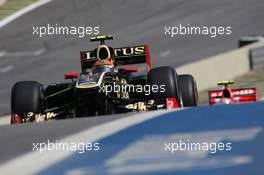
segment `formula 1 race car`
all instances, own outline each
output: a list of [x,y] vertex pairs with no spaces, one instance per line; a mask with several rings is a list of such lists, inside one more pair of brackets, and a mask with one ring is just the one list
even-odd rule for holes
[[[110,114],[127,112],[135,110],[140,111],[144,111],[163,108],[174,108],[186,106],[196,106],[198,103],[198,99],[196,83],[194,79],[191,75],[177,75],[175,69],[168,66],[153,68],[151,66],[149,50],[147,45],[142,45],[130,47],[114,48],[105,45],[105,41],[113,39],[113,36],[98,36],[90,39],[91,42],[98,41],[101,43],[96,49],[89,51],[81,51],[80,53],[82,70],[80,74],[76,73],[65,74],[65,82],[50,85],[45,88],[39,83],[35,81],[24,81],[18,82],[12,87],[11,102],[11,123],[22,123],[30,121],[40,121],[55,118],[66,118],[103,115]],[[141,75],[138,67],[125,67],[126,65],[135,64],[142,64],[146,65],[146,73]]]
[[209,103],[210,105],[223,104],[236,104],[252,102],[256,102],[258,98],[257,97],[257,92],[256,88],[247,88],[235,89],[231,89],[227,86],[230,84],[234,84],[234,82],[229,80],[225,81],[221,81],[216,84],[219,85],[224,86],[222,90],[212,90],[208,91],[209,99]]

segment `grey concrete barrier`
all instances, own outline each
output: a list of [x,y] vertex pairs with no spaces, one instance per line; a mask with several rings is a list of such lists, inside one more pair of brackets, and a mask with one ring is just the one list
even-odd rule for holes
[[246,73],[250,71],[250,64],[249,53],[251,49],[264,46],[264,42],[257,42],[259,43],[254,43],[244,47],[221,54],[204,59],[200,61],[184,65],[176,68],[177,74],[192,74],[196,80],[198,89],[199,91],[207,89],[216,85],[217,82],[223,80],[231,80],[238,76]]
[[256,47],[258,48],[254,48],[250,50],[250,66],[251,70],[259,69],[260,68],[264,68],[264,47]]
[[264,35],[251,35],[253,36],[248,36],[242,37],[239,39],[239,43],[238,44],[239,48],[242,47],[243,47],[250,44],[257,42],[264,41]]

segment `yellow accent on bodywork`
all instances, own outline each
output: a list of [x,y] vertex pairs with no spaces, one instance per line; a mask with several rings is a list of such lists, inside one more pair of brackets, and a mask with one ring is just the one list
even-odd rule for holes
[[216,84],[219,85],[223,85],[234,84],[234,81],[230,80],[222,80],[224,81],[220,81]]

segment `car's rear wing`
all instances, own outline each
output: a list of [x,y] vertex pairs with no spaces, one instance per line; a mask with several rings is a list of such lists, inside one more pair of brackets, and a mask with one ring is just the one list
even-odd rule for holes
[[[147,69],[150,70],[151,68],[150,56],[149,52],[148,45],[142,45],[138,46],[126,47],[118,48],[114,48],[114,64],[117,65],[122,65],[135,64],[146,63],[147,65]],[[80,52],[81,62],[81,66],[83,70],[91,68],[98,59],[96,57],[95,51],[82,51]]]
[[[256,88],[244,88],[240,89],[231,89],[232,95],[233,95],[233,99],[234,103],[239,103],[256,102],[258,100],[257,93],[257,92]],[[209,99],[209,104],[212,105],[216,104],[216,103],[220,102],[223,94],[223,91],[221,90],[210,90],[212,91],[208,91]]]

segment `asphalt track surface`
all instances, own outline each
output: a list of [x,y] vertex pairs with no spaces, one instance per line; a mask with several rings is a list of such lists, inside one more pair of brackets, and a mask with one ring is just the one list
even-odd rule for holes
[[[237,48],[237,42],[239,37],[253,34],[262,34],[264,25],[263,21],[264,13],[264,4],[262,0],[224,0],[220,1],[216,0],[195,0],[191,1],[177,0],[168,0],[164,1],[152,0],[135,0],[131,1],[113,0],[104,0],[100,1],[96,0],[85,1],[79,0],[55,0],[26,14],[0,29],[0,53],[4,51],[9,54],[0,57],[0,116],[4,115],[9,113],[9,102],[11,87],[15,82],[23,80],[37,80],[45,84],[62,81],[64,72],[80,71],[79,54],[80,50],[92,49],[97,45],[88,43],[88,37],[84,38],[79,38],[75,36],[51,36],[39,38],[37,35],[33,35],[33,26],[47,26],[47,24],[58,24],[62,26],[100,26],[100,34],[112,34],[117,38],[111,43],[113,47],[137,45],[146,43],[150,44],[153,66],[167,65],[178,66],[186,63],[191,62],[232,49]],[[213,38],[206,36],[188,36],[171,38],[165,34],[164,26],[177,26],[179,23],[203,26],[232,26],[232,35]]]
[[[93,141],[100,144],[100,151],[86,151],[83,153],[74,152],[69,154],[61,160],[51,163],[58,152],[31,152],[29,156],[23,159],[17,159],[8,166],[0,166],[1,172],[5,174],[7,173],[22,172],[26,174],[33,172],[40,175],[45,174],[122,174],[130,175],[135,174],[160,174],[207,175],[237,174],[244,175],[260,175],[264,174],[262,149],[264,141],[263,136],[264,119],[263,116],[264,102],[239,105],[223,105],[211,107],[200,107],[171,112],[160,114],[156,117],[131,126],[114,133],[109,136]],[[176,150],[177,146],[174,146],[174,153],[171,145],[169,150],[164,143],[173,143],[180,144],[180,139],[182,143],[193,143],[197,144],[210,143],[221,143],[225,145],[229,144],[230,147],[222,146],[217,149],[214,145],[207,147],[199,148],[183,146],[181,150]],[[24,147],[32,147],[31,143],[27,143],[21,139],[17,139],[17,149]],[[47,164],[49,165],[43,169],[39,169],[34,164],[39,161],[43,167]],[[81,141],[90,142],[90,135],[86,135]],[[135,120],[143,117],[144,114],[133,116]],[[32,164],[31,169],[25,169],[29,162]],[[7,149],[4,154],[11,153],[13,149]],[[2,136],[1,140],[7,141],[6,136]],[[61,125],[59,129],[65,129],[66,125]],[[90,119],[85,119],[81,122],[87,123]],[[58,125],[55,122],[49,124]],[[37,136],[36,139],[42,139]]]
[[[180,1],[172,0],[164,2],[155,0],[149,1],[84,1],[56,0],[50,3],[24,15],[13,22],[0,29],[0,52],[5,51],[9,54],[0,58],[0,70],[9,70],[0,72],[0,115],[9,114],[9,104],[10,90],[15,81],[28,80],[38,80],[46,84],[62,80],[64,72],[79,71],[79,50],[96,47],[88,42],[86,38],[58,36],[51,36],[42,38],[32,35],[32,27],[58,23],[67,26],[71,25],[82,26],[100,26],[102,34],[112,34],[116,35],[116,40],[112,42],[114,47],[134,45],[145,43],[150,43],[152,59],[154,66],[165,65],[177,66],[236,48],[238,38],[245,35],[262,34],[263,30],[264,4],[261,0],[247,0],[219,1],[215,0],[207,1],[203,0],[195,1]],[[15,126],[0,126],[1,146],[1,153],[0,164],[30,151],[33,140],[58,139],[96,125],[127,116],[122,114],[121,116],[111,116],[100,118],[92,118],[73,120],[68,120],[39,124],[34,124]],[[251,103],[247,108],[243,106],[190,109],[192,116],[189,112],[187,118],[170,117],[171,124],[175,122],[180,129],[171,130],[172,133],[183,132],[195,133],[201,131],[208,131],[212,129],[222,129],[262,127],[263,121],[258,115],[263,113],[263,104],[261,103],[255,106]],[[178,23],[209,26],[232,25],[232,35],[216,38],[204,37],[206,36],[171,38],[164,35],[164,25],[178,25]],[[249,147],[255,149],[256,144],[258,148],[264,142],[253,140],[253,142],[243,144],[242,148],[255,159],[257,163],[247,164],[240,172],[255,172],[255,167],[262,169],[258,162],[263,162],[257,150],[249,153]],[[64,162],[59,162],[58,166],[65,167],[60,171],[67,171]],[[150,129],[155,131],[159,127],[154,123]],[[220,174],[224,174],[225,169],[218,169]],[[7,151],[11,144],[13,154]],[[40,55],[36,56],[36,51],[44,51]],[[233,170],[227,169],[233,172],[238,171],[237,165]],[[213,110],[217,110],[218,114],[212,116]],[[56,163],[52,170],[58,171]],[[142,132],[136,132],[134,136],[138,136]],[[250,118],[254,113],[256,120]],[[113,147],[111,138],[109,148]],[[76,168],[75,162],[70,168]],[[98,163],[103,163],[98,157]],[[258,172],[249,174],[263,174]],[[185,115],[183,110],[180,116]],[[229,112],[225,112],[227,107]],[[240,151],[236,148],[235,152]]]

